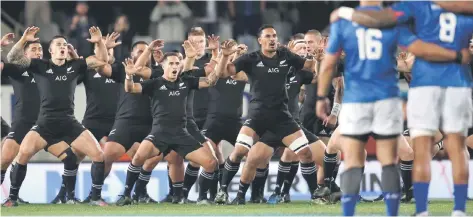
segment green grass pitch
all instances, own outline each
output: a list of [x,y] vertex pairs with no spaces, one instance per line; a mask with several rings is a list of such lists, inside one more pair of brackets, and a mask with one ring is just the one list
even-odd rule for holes
[[[317,216],[336,215],[341,215],[341,211],[340,204],[328,205],[314,205],[309,202],[299,201],[287,204],[270,205],[264,204],[248,204],[243,206],[217,205],[208,206],[186,205],[161,204],[145,205],[134,205],[122,207],[116,207],[114,204],[107,207],[93,207],[86,205],[59,205],[37,204],[21,205],[17,207],[9,208],[1,207],[1,216],[21,215],[25,216],[32,215],[55,216],[74,216],[101,215],[107,216],[114,215],[132,215],[136,216],[145,215],[161,216],[192,215],[217,215],[221,216],[238,215],[284,216],[295,215]],[[385,215],[385,206],[383,202],[377,202],[373,203],[361,203],[357,206],[356,215],[369,215],[374,216]],[[429,215],[450,216],[453,205],[453,201],[432,201],[429,205]],[[400,215],[409,216],[413,214],[416,206],[411,202],[410,204],[402,204],[400,210]],[[473,215],[473,201],[467,201],[467,215]]]

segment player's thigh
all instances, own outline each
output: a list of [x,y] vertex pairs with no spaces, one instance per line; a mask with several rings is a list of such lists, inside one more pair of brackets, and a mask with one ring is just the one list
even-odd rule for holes
[[249,152],[247,158],[245,165],[245,167],[247,163],[250,168],[254,168],[256,169],[260,164],[269,162],[270,159],[273,155],[274,149],[268,145],[262,142],[257,142],[252,148]]
[[6,139],[10,139],[14,140],[17,144],[21,144],[22,141],[26,135],[31,129],[35,124],[36,123],[32,123],[23,121],[15,121],[14,123],[13,121],[10,131],[6,137]]
[[32,156],[42,149],[46,147],[47,143],[45,139],[38,132],[34,131],[29,131],[23,140],[20,146],[20,148],[18,154],[19,158],[18,161],[22,163],[26,163]]
[[355,138],[351,136],[343,136],[342,139],[342,151],[344,155],[344,161],[346,164],[346,169],[354,167],[360,167],[364,166],[365,158],[365,151],[364,147],[366,142],[363,141],[357,138]]
[[372,132],[377,135],[388,136],[394,135],[397,136],[403,133],[402,103],[401,98],[390,98],[388,99],[380,100],[375,102],[373,110],[374,113],[372,125]]
[[142,163],[148,159],[152,157],[157,156],[161,154],[161,150],[158,149],[152,140],[148,139],[144,139],[139,146],[134,156],[133,157],[133,162],[135,162],[137,160],[141,162]]
[[440,118],[442,106],[441,100],[444,92],[442,88],[438,87],[418,87],[410,88],[408,93],[407,112],[408,127],[411,129],[411,134],[413,133],[412,129],[419,130],[424,130],[435,131],[438,129],[440,122]]
[[344,103],[341,110],[339,117],[339,126],[340,134],[345,135],[362,135],[371,133],[373,128],[373,115],[374,103]]
[[321,140],[317,140],[319,141],[314,142],[309,145],[311,149],[312,154],[312,158],[317,165],[323,165],[323,164],[325,153],[326,146],[325,145]]
[[472,88],[459,88],[448,87],[445,91],[442,108],[441,130],[446,133],[460,133],[465,132],[468,128],[472,127],[473,118],[472,93]]
[[409,142],[408,138],[407,138],[403,135],[402,135],[398,137],[398,154],[400,159],[404,161],[410,161],[414,159],[414,153],[412,148]]
[[[64,151],[70,147],[66,142],[62,141],[55,144],[49,145],[48,146],[46,151],[50,153],[54,156],[61,160],[63,160],[63,157],[60,156],[64,153]],[[78,151],[79,153],[82,151]]]
[[325,150],[328,154],[332,154],[337,153],[337,152],[342,150],[341,143],[342,139],[342,135],[340,133],[340,127],[337,127],[331,136],[326,144],[327,144],[326,150]]
[[179,141],[178,146],[174,150],[181,156],[188,160],[198,164],[202,166],[208,173],[214,170],[217,162],[215,157],[208,148],[202,146],[196,141],[192,137],[186,136],[182,136],[178,139]]
[[100,145],[93,135],[88,130],[84,130],[72,143],[71,146],[88,156],[92,161],[101,162],[103,162],[103,158],[104,158],[102,149],[101,149]]
[[1,164],[2,170],[6,170],[11,163],[12,163],[14,159],[17,155],[19,151],[20,147],[20,146],[15,140],[7,138],[4,142],[2,146],[1,153]]

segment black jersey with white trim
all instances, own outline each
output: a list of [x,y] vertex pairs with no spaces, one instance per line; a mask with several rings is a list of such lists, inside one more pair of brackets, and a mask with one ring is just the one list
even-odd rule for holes
[[[194,94],[196,90],[190,90],[190,92],[187,97],[186,110],[187,118],[192,119],[194,119]],[[198,69],[194,69],[187,71],[181,73],[180,77],[183,78],[188,76],[193,77],[204,77],[206,76],[204,68],[200,68]],[[207,89],[203,89],[202,91],[208,91]]]
[[40,99],[36,82],[33,76],[33,73],[21,69],[16,65],[8,63],[4,63],[4,67],[2,72],[2,76],[8,76],[13,88],[16,101],[14,103],[14,121],[24,121],[29,123],[33,123],[37,120],[39,112],[40,106]]
[[291,65],[296,70],[301,70],[306,60],[284,48],[281,48],[276,51],[276,55],[271,58],[264,56],[259,50],[242,56],[234,61],[236,72],[244,71],[247,75],[249,80],[251,97],[250,104],[250,110],[269,109],[287,109],[288,96],[286,90],[286,81]]
[[289,74],[287,78],[287,82],[286,86],[288,95],[288,107],[291,114],[295,120],[299,120],[299,114],[300,110],[299,103],[299,95],[301,88],[302,84],[303,85],[311,84],[313,77],[314,74],[312,72],[303,70],[295,71],[292,67]]
[[67,61],[61,66],[55,65],[51,60],[31,59],[31,63],[27,70],[33,74],[38,88],[40,99],[40,111],[38,117],[39,120],[44,119],[65,119],[74,118],[74,96],[78,78],[81,74],[85,73],[87,69],[87,65],[85,59],[78,59]]
[[186,117],[187,99],[191,90],[198,89],[200,79],[192,76],[181,76],[174,82],[164,79],[163,77],[155,78],[142,82],[142,96],[150,97],[152,106],[153,125],[163,129],[163,130],[177,128],[182,129],[186,127]]
[[245,81],[241,81],[235,80],[230,77],[226,78],[221,78],[216,82],[215,86],[209,88],[209,101],[208,116],[215,116],[233,118],[241,118],[242,114],[242,109],[243,93],[246,83]]
[[96,120],[113,121],[115,118],[117,107],[119,95],[120,84],[117,84],[113,79],[101,76],[99,73],[92,69],[90,69],[79,78],[79,82],[84,83],[86,95],[86,99],[87,103],[86,109],[83,120]]

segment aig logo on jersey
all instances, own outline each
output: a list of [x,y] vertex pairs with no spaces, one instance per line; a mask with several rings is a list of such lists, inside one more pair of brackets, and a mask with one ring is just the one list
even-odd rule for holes
[[279,73],[279,68],[269,68],[268,71],[268,73]]
[[179,96],[180,94],[180,92],[178,91],[170,91],[169,94],[169,96]]
[[56,76],[55,80],[58,81],[66,81],[67,80],[67,76],[65,75],[61,76]]
[[238,84],[237,83],[235,80],[231,79],[227,79],[226,84],[234,85]]

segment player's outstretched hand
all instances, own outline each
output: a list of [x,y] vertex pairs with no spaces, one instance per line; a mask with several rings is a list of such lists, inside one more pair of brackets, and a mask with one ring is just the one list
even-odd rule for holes
[[246,53],[247,53],[248,49],[248,47],[244,44],[239,44],[237,47],[237,54],[240,56]]
[[130,58],[126,58],[124,62],[122,62],[122,63],[125,68],[125,70],[126,74],[130,75],[134,75],[135,74],[140,70],[141,70],[142,67],[137,67],[139,68],[134,67],[134,63],[132,59]]
[[107,34],[106,38],[104,42],[107,49],[111,49],[122,44],[122,42],[118,41],[119,42],[115,41],[120,37],[120,33],[116,32],[111,33],[113,34]]
[[466,65],[471,63],[472,59],[472,55],[469,49],[470,48],[465,48],[464,50],[463,48],[461,52],[463,57],[462,62],[462,64],[466,64]]
[[24,40],[30,42],[40,40],[34,36],[40,31],[40,28],[34,26],[30,26],[32,27],[29,27],[25,30],[23,35],[22,38]]
[[155,39],[157,40],[153,40],[149,45],[149,49],[151,49],[151,51],[155,51],[162,50],[164,48],[164,44],[165,44],[164,40],[160,39]]
[[236,42],[232,40],[226,40],[223,44],[221,50],[222,48],[222,53],[224,56],[228,56],[231,55],[237,51],[237,50],[236,46],[235,48]]
[[14,33],[9,33],[5,34],[1,39],[1,43],[0,41],[2,47],[10,45],[12,42],[13,44],[13,40],[15,37]]
[[102,35],[101,30],[97,27],[93,26],[89,28],[89,32],[91,37],[89,37],[91,38],[86,40],[92,43],[98,43],[101,39],[102,41]]
[[208,43],[208,47],[205,49],[209,50],[213,50],[218,49],[220,45],[219,40],[220,39],[219,36],[216,36],[213,34],[207,37]]
[[317,118],[318,116],[321,120],[325,120],[327,119],[330,112],[330,100],[327,98],[323,98],[325,99],[321,99],[317,100],[316,105],[316,112]]
[[78,59],[80,58],[78,54],[76,49],[74,48],[72,44],[67,44],[68,52],[69,55],[71,59]]
[[195,58],[197,55],[197,51],[189,40],[185,40],[183,45],[182,43],[182,45],[184,48],[186,57],[191,58]]
[[325,120],[324,118],[323,125],[331,129],[334,129],[336,125],[338,119],[337,116],[330,114]]

